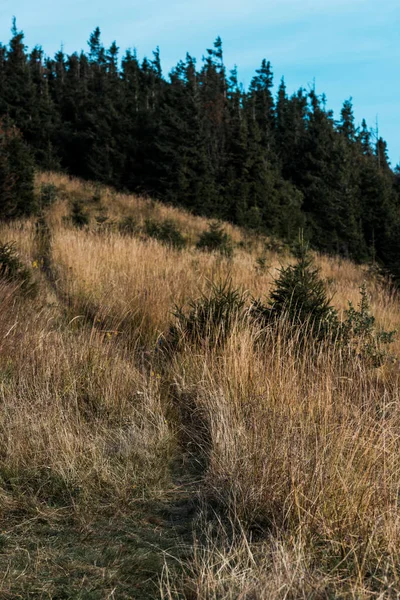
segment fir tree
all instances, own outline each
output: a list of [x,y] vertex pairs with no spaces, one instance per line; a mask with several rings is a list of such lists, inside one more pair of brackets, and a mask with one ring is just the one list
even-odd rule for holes
[[319,271],[314,265],[306,244],[301,239],[297,253],[297,263],[281,269],[267,305],[263,305],[260,301],[256,301],[253,306],[253,314],[256,318],[269,323],[286,318],[291,325],[306,327],[307,332],[312,331],[314,335],[321,338],[337,334],[338,326],[338,318],[336,310],[331,306],[324,282],[320,277]]
[[0,218],[6,219],[18,217],[31,214],[35,208],[35,202],[33,186],[34,170],[32,157],[28,147],[23,140],[19,131],[7,119],[0,122]]

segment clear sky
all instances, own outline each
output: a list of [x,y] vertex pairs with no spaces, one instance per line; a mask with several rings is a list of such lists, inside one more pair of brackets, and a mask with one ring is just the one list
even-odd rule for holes
[[52,55],[63,45],[66,52],[85,49],[90,32],[99,24],[105,46],[116,40],[121,50],[136,47],[140,57],[151,56],[152,50],[159,45],[165,75],[188,51],[199,60],[218,35],[223,38],[225,62],[228,69],[237,64],[240,79],[246,86],[264,56],[272,62],[276,84],[284,75],[289,93],[315,81],[317,93],[326,93],[329,106],[338,117],[342,101],[352,96],[357,122],[365,117],[370,126],[374,126],[378,116],[379,132],[388,142],[390,156],[393,166],[400,162],[400,0],[133,0],[0,0],[0,41],[8,43],[12,16],[16,15],[18,28],[24,30],[29,48],[40,43],[47,54]]

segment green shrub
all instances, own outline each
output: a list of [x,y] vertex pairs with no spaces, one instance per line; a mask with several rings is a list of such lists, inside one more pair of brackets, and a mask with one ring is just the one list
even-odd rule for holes
[[264,274],[268,271],[269,267],[267,263],[267,257],[264,255],[257,257],[256,262],[255,269],[258,274]]
[[89,216],[87,212],[84,208],[82,202],[78,200],[74,200],[72,204],[71,213],[70,218],[73,225],[78,228],[82,228],[89,224]]
[[367,292],[365,282],[360,289],[361,298],[357,310],[350,301],[349,307],[346,313],[346,318],[341,327],[341,344],[348,347],[358,356],[368,362],[375,367],[381,366],[389,356],[387,346],[393,342],[396,331],[377,330],[376,326],[375,317],[371,314],[369,298]]
[[166,220],[162,222],[157,222],[148,218],[145,222],[144,231],[149,237],[156,239],[163,243],[178,249],[182,249],[186,244],[185,239],[174,221],[170,220]]
[[30,269],[24,265],[20,259],[14,242],[8,242],[4,244],[0,243],[0,278],[15,283],[19,283],[21,289],[26,293],[33,294],[36,290],[36,282],[34,282]]
[[225,232],[220,224],[216,222],[214,222],[209,225],[209,230],[202,233],[196,247],[200,250],[212,252],[213,251],[217,251],[227,257],[231,257],[233,253],[233,246],[231,237]]
[[38,216],[35,226],[36,259],[41,269],[49,274],[51,270],[51,231],[43,212],[41,211]]
[[205,342],[214,345],[223,343],[235,324],[244,314],[244,310],[247,294],[233,287],[230,281],[218,284],[213,284],[209,294],[202,294],[198,299],[189,301],[187,311],[177,306],[174,313],[177,323],[170,328],[168,340],[174,346],[183,341],[196,344]]
[[117,231],[118,226],[117,222],[112,219],[111,220],[107,214],[102,213],[95,216],[96,232],[100,234],[105,234]]
[[129,215],[129,216],[124,217],[118,224],[118,228],[120,233],[124,235],[133,235],[137,232],[138,228],[137,227],[137,223],[134,217]]
[[258,300],[253,302],[251,313],[262,326],[284,319],[298,332],[299,327],[304,327],[304,334],[320,340],[331,340],[339,348],[346,349],[373,367],[380,367],[389,356],[387,346],[394,341],[395,331],[388,332],[376,328],[375,317],[371,314],[368,296],[365,283],[360,289],[361,299],[357,309],[350,303],[343,322],[339,321],[338,314],[328,298],[324,281],[320,278],[318,269],[313,266],[313,262],[305,246],[301,245],[298,249],[298,258],[295,264],[281,269],[267,305]]
[[40,204],[41,208],[45,208],[51,206],[57,199],[57,187],[53,184],[42,184],[40,190]]
[[98,186],[96,186],[95,190],[91,199],[91,202],[94,204],[100,204],[102,199],[101,188]]
[[275,281],[275,285],[267,305],[263,305],[259,300],[254,302],[252,308],[252,314],[265,324],[284,318],[288,319],[290,324],[296,326],[308,325],[307,330],[318,337],[324,337],[328,334],[337,334],[339,322],[337,312],[330,304],[324,281],[320,278],[318,269],[314,267],[312,259],[309,254],[307,247],[303,246],[299,252],[297,262],[293,265],[281,269],[279,276]]

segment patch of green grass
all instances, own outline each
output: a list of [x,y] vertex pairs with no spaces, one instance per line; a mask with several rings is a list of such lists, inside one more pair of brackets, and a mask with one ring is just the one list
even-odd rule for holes
[[[134,598],[142,600],[153,600],[159,597],[158,582],[166,559],[172,568],[187,554],[183,541],[189,545],[192,534],[191,517],[185,518],[177,527],[167,502],[155,502],[151,504],[140,504],[128,513],[121,512],[115,507],[105,507],[101,510],[78,512],[72,506],[61,509],[38,506],[36,514],[9,513],[0,523],[0,569],[3,575],[0,584],[0,597],[32,599],[36,598],[101,600],[110,597],[126,600]],[[172,501],[171,508],[173,514],[174,505]]]

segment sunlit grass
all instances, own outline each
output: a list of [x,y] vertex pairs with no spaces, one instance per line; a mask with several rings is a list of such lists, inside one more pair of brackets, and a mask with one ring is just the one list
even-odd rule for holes
[[[49,212],[54,285],[35,265],[35,227],[34,220],[0,226],[0,241],[14,241],[39,282],[39,296],[25,299],[14,285],[0,282],[0,431],[0,490],[3,520],[18,509],[26,520],[51,506],[100,519],[104,506],[128,515],[139,500],[147,503],[184,490],[191,468],[196,467],[196,487],[202,508],[196,522],[190,560],[179,575],[168,560],[152,597],[215,600],[283,598],[395,598],[399,596],[400,526],[398,503],[400,488],[400,454],[399,363],[397,358],[376,369],[338,346],[303,344],[284,325],[261,333],[247,320],[237,323],[220,347],[187,343],[170,353],[159,343],[168,333],[175,305],[181,306],[210,288],[211,283],[227,281],[254,298],[267,298],[280,267],[291,260],[289,253],[269,251],[261,237],[250,241],[240,229],[225,225],[235,244],[233,259],[196,250],[196,241],[209,224],[205,219],[138,197],[121,194],[59,175],[41,174],[36,184],[54,183],[59,199]],[[350,301],[357,306],[360,286],[366,279],[373,314],[384,329],[400,329],[400,309],[397,294],[369,274],[368,269],[344,260],[315,255],[315,260],[327,282],[332,301],[342,315]],[[67,221],[70,199],[89,200],[100,191],[102,211],[114,221],[128,215],[141,224],[146,219],[173,219],[187,238],[188,246],[180,252],[140,235],[122,236],[116,227],[99,233],[94,218],[100,207],[90,202],[91,226],[78,230]],[[173,483],[173,462],[180,459],[189,472]],[[14,594],[18,584],[7,574],[0,592]],[[265,257],[266,270],[257,269],[257,257]],[[400,357],[399,338],[390,351]]]

